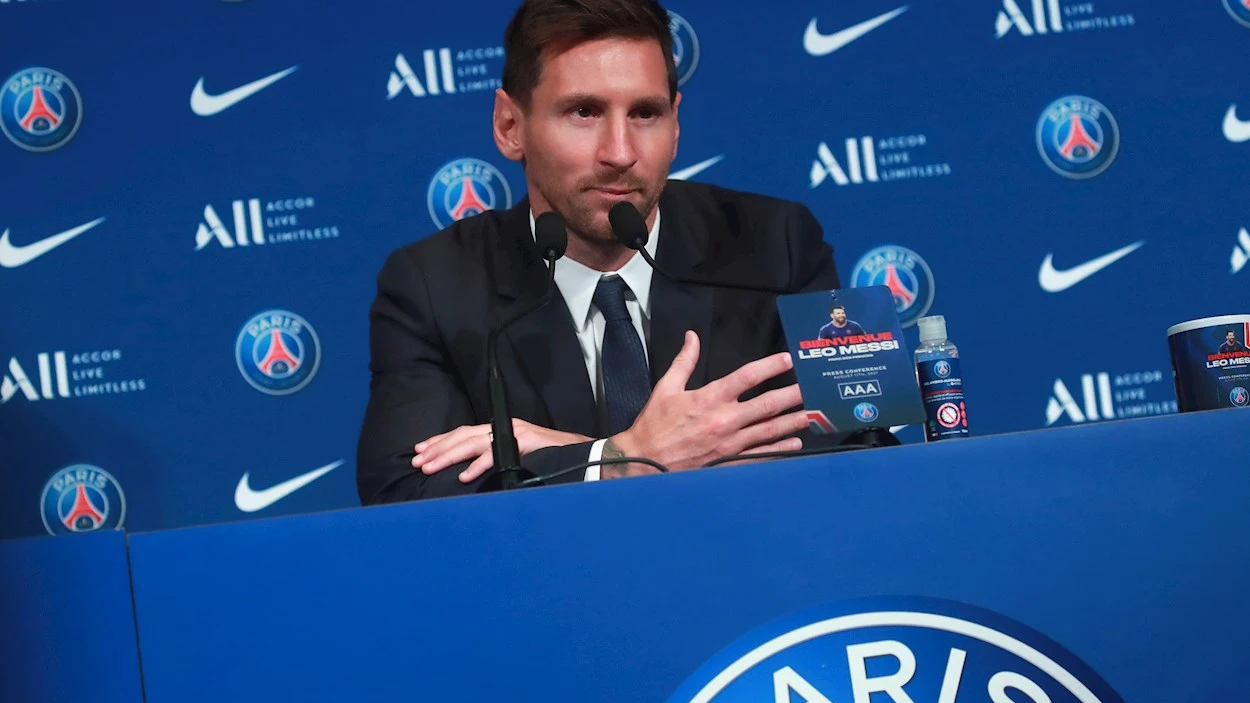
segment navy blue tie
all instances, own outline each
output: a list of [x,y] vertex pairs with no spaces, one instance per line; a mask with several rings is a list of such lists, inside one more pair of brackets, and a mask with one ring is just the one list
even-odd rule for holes
[[601,356],[602,382],[603,393],[599,404],[604,411],[606,436],[612,436],[630,427],[647,401],[651,390],[645,349],[629,314],[625,301],[626,283],[618,277],[601,278],[592,300],[605,319],[605,325]]

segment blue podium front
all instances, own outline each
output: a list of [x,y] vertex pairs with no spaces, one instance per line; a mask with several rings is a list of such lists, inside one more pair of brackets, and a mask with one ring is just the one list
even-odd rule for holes
[[805,701],[809,703],[1124,702],[1242,699],[1244,659],[1250,648],[1249,477],[1238,445],[1250,427],[1250,413],[1227,410],[640,478],[132,535],[130,551],[146,697],[150,703],[204,701],[470,700],[475,701]]
[[125,537],[121,531],[103,531],[64,537],[42,537],[0,541],[0,701],[52,703],[139,703],[143,701]]

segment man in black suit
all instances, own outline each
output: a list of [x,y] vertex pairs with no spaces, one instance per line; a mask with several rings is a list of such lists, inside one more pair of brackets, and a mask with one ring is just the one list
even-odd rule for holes
[[[619,201],[634,203],[650,228],[649,252],[675,275],[798,290],[826,290],[839,286],[832,253],[811,213],[800,204],[708,186],[666,180],[678,142],[678,92],[667,13],[653,0],[527,0],[512,19],[505,36],[506,65],[493,116],[494,138],[503,155],[524,164],[529,195],[509,211],[487,211],[391,253],[377,278],[378,292],[371,310],[371,393],[358,447],[357,486],[364,505],[475,492],[491,464],[485,342],[490,328],[543,294],[549,273],[534,244],[533,218],[554,209],[569,224],[568,254],[556,264],[557,293],[549,304],[510,327],[501,339],[500,359],[525,467],[541,476],[599,457],[644,456],[678,471],[740,453],[798,449],[807,423],[772,295],[673,284],[653,272],[637,253],[616,243],[606,214]],[[599,480],[651,471],[631,463],[569,474],[555,481]]]

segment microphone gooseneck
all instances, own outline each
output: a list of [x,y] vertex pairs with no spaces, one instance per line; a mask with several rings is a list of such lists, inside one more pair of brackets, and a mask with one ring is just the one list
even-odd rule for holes
[[506,388],[498,359],[498,338],[507,327],[549,303],[553,296],[556,261],[563,256],[567,248],[567,230],[563,218],[553,211],[538,216],[535,221],[535,241],[541,257],[548,262],[549,275],[544,293],[537,301],[512,315],[490,331],[487,341],[488,384],[491,413],[491,444],[494,472],[483,484],[482,491],[516,488],[534,475],[521,467],[519,450],[513,429]]
[[619,243],[638,252],[653,270],[672,282],[683,284],[726,289],[740,290],[778,295],[789,295],[799,291],[768,286],[730,282],[719,282],[687,278],[673,275],[658,264],[646,249],[650,234],[645,220],[634,205],[626,201],[622,201],[613,206],[609,212],[609,220],[614,235]]

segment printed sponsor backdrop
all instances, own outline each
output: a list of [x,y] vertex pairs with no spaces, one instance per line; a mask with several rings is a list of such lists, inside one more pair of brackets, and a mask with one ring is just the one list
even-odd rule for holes
[[[488,127],[502,61],[501,37],[514,0],[474,3],[223,1],[88,3],[71,0],[0,0],[0,165],[7,176],[0,192],[0,357],[1,537],[115,527],[141,530],[356,505],[352,456],[368,390],[367,315],[376,273],[388,251],[483,209],[508,207],[525,195],[523,171],[497,154]],[[973,435],[1175,411],[1165,329],[1179,320],[1245,311],[1250,214],[1239,198],[1250,152],[1250,78],[1240,57],[1250,45],[1250,12],[1238,0],[1204,0],[1185,5],[1127,0],[801,1],[774,4],[674,0],[669,4],[683,84],[682,139],[674,171],[684,177],[803,201],[822,222],[847,285],[891,285],[913,349],[917,316],[942,313],[961,352]]]

